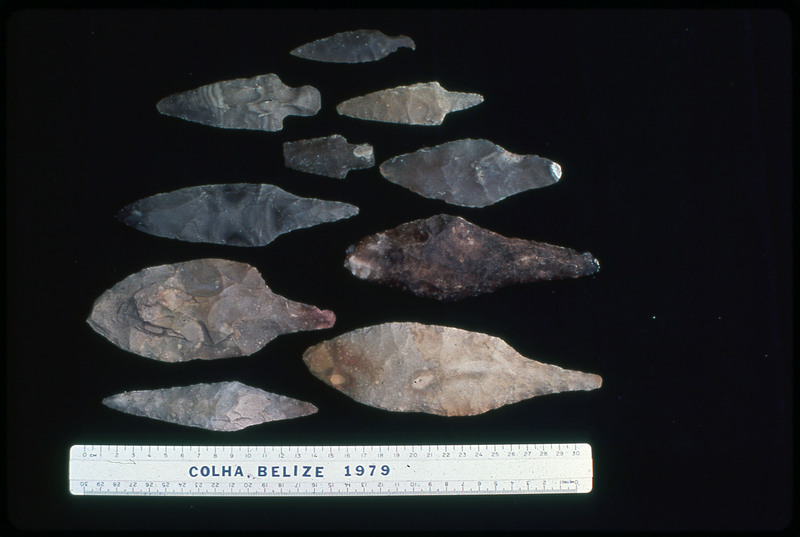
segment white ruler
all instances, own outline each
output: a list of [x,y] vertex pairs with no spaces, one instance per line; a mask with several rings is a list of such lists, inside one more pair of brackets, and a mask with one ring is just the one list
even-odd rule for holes
[[591,445],[584,443],[557,444],[408,445],[340,446],[162,446],[74,445],[70,449],[69,480],[70,493],[77,495],[167,496],[352,496],[463,495],[586,493],[592,490],[593,469]]

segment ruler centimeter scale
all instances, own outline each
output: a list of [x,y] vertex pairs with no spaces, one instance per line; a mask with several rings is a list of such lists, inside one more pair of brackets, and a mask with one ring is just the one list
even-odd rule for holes
[[591,445],[584,443],[555,444],[407,445],[321,446],[181,446],[73,445],[70,450],[69,471],[69,491],[74,495],[165,496],[394,496],[586,493],[592,490],[593,469]]

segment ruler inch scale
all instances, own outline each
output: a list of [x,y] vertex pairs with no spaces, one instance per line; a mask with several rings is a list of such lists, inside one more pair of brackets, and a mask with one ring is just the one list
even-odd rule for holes
[[550,444],[495,444],[262,446],[72,445],[69,456],[69,490],[74,495],[135,496],[413,496],[589,493],[592,489],[593,466],[591,445],[585,443],[554,443]]

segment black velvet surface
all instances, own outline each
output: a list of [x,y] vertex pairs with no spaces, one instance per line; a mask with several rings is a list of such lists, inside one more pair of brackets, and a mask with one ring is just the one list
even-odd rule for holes
[[[372,530],[765,530],[786,528],[792,517],[791,22],[783,12],[764,10],[461,10],[75,10],[18,10],[7,18],[6,290],[8,524],[11,529]],[[594,451],[594,490],[588,495],[425,498],[127,498],[70,496],[67,484],[67,453],[72,444],[267,445],[507,443],[590,442]],[[353,329],[389,321],[412,321],[453,326],[499,336],[525,356],[603,376],[601,390],[545,396],[466,419],[391,413],[358,404],[317,381],[300,359],[306,347]],[[329,330],[281,336],[252,357],[169,365],[124,352],[93,332],[85,322],[95,298],[121,279],[147,266],[218,256],[255,265],[275,293],[337,312],[337,324]],[[589,278],[515,286],[453,304],[435,301],[355,278],[343,267],[345,249],[363,236],[440,213],[457,215],[502,235],[537,240],[594,253],[602,269]],[[359,206],[359,216],[286,234],[261,249],[197,244],[150,236],[114,219],[121,207],[150,195],[204,183],[271,183],[300,196],[344,201]],[[376,165],[394,156],[465,137],[485,138],[517,154],[537,154],[562,164],[564,177],[556,185],[520,194],[488,207],[472,210],[421,197],[380,177]],[[230,379],[311,402],[321,410],[308,418],[267,424],[231,434],[195,430],[114,412],[100,404],[103,397],[126,390],[159,388]],[[162,97],[213,82],[276,72],[290,86],[313,85],[322,93],[322,110],[314,117],[288,117],[281,132],[222,130],[160,115],[154,106]],[[448,115],[439,127],[389,125],[338,116],[334,106],[345,99],[394,86],[429,81],[485,96],[482,105]],[[375,147],[376,168],[353,171],[341,181],[284,168],[282,142],[335,134]],[[351,65],[317,63],[289,55],[289,50],[320,37],[362,27],[411,36],[417,44],[377,62]]]

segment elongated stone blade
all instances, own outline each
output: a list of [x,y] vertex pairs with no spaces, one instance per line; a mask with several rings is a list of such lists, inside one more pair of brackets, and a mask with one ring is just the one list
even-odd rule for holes
[[440,199],[452,204],[468,207],[484,207],[521,192],[554,184],[561,178],[562,172],[560,165],[550,160],[533,155],[516,155],[487,140],[462,139],[391,158],[380,165],[380,172],[389,181],[409,189],[427,198]]
[[351,144],[341,135],[335,134],[330,136],[284,143],[283,148],[285,163],[288,168],[319,175],[335,178],[344,179],[350,170],[364,169],[374,166],[375,162],[372,145],[366,144]]
[[501,339],[484,334],[449,327],[411,323],[389,323],[358,329],[309,348],[303,355],[303,360],[314,376],[359,402],[382,409],[401,412],[422,412],[446,416],[466,416],[478,414],[540,395],[579,390],[593,390],[601,387],[602,379],[597,375],[568,370],[525,358]]
[[88,323],[94,330],[124,350],[164,362],[181,362],[198,359],[206,360],[250,355],[256,352],[277,336],[300,331],[333,327],[336,318],[333,312],[290,300],[272,292],[254,267],[243,263],[219,259],[200,259],[186,262],[147,268],[124,279],[105,292],[95,301]]
[[265,391],[235,381],[209,384],[199,384],[165,389],[124,392],[103,399],[103,404],[113,409],[130,414],[172,423],[215,431],[235,431],[267,422],[301,417],[316,413],[318,409],[313,404]]
[[284,118],[290,115],[303,116],[313,116],[321,109],[321,98],[318,90],[310,85],[294,88],[285,85],[276,74],[267,74],[250,78],[243,78],[212,83],[198,88],[168,96],[157,103],[157,109],[162,114],[202,124],[221,128],[278,131],[282,129]]
[[351,217],[358,214],[358,208],[347,203],[299,197],[273,185],[261,184],[219,184],[183,188],[175,191],[156,195],[135,202],[123,208],[116,216],[120,221],[139,230],[156,236],[187,241],[251,247],[267,245],[280,235],[294,230]]
[[508,285],[579,277],[592,274],[599,270],[599,262],[589,253],[579,253],[572,249],[529,240],[505,237],[475,225],[459,217],[441,214],[426,219],[409,222],[392,229],[368,236],[348,248],[345,265],[356,277],[407,289],[418,296],[450,301],[491,292]]
[[303,58],[322,62],[343,63],[359,63],[376,61],[384,58],[403,46],[415,50],[415,44],[412,39],[404,35],[390,37],[377,30],[362,30],[343,32],[305,44],[292,50],[290,54]]
[[360,119],[396,123],[418,125],[441,125],[446,113],[468,109],[484,101],[480,94],[452,92],[441,87],[438,82],[431,82],[398,87],[379,91],[344,101],[337,106],[337,112],[342,115]]

